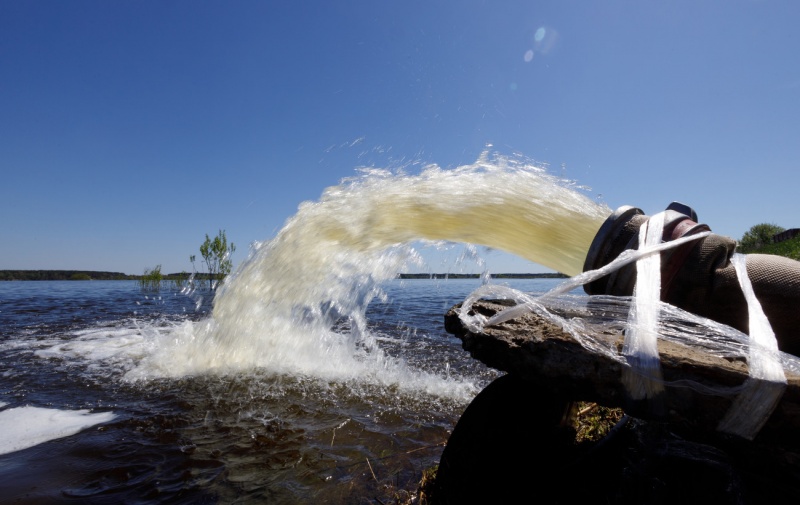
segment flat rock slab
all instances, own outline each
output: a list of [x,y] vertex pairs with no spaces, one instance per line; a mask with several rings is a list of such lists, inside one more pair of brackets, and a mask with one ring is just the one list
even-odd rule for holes
[[[631,399],[623,382],[623,365],[610,357],[588,350],[556,324],[531,312],[495,326],[486,327],[479,333],[470,332],[459,319],[456,305],[445,314],[445,330],[462,340],[463,347],[474,358],[493,368],[510,373],[572,400],[591,401],[609,407],[620,407],[630,415],[640,419],[665,422],[681,433],[712,434],[725,437],[717,431],[718,425],[730,408],[734,398],[702,393],[695,388],[676,385],[680,381],[689,381],[714,389],[736,387],[749,379],[746,361],[721,358],[690,347],[670,342],[658,341],[663,377],[667,385],[664,392],[653,399],[635,401]],[[757,436],[754,442],[800,453],[800,376],[787,372],[788,385],[779,403]],[[513,304],[513,302],[481,300],[473,304],[472,311],[489,317]],[[620,334],[604,336],[621,350],[624,337]]]

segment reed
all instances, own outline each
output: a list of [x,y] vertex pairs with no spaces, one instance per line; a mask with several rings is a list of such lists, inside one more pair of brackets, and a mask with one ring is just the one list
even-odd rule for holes
[[140,289],[144,291],[159,291],[164,277],[161,271],[161,265],[158,265],[151,269],[145,268],[144,273],[139,280]]

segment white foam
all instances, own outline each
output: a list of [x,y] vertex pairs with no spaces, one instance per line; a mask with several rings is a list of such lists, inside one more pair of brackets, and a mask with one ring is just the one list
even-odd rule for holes
[[27,406],[0,411],[0,455],[25,449],[48,441],[73,435],[90,427],[113,420],[117,416],[111,412],[91,414],[89,410],[70,411]]

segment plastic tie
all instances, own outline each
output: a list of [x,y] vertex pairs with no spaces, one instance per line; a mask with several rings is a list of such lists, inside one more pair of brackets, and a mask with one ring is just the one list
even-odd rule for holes
[[[658,333],[661,285],[661,266],[660,255],[650,255],[636,260],[637,276],[632,299],[632,304],[628,319],[628,330],[625,335],[622,353],[630,367],[623,368],[623,383],[632,399],[639,400],[655,397],[664,391],[658,348]],[[639,249],[661,244],[665,218],[665,211],[650,217],[639,229]]]
[[753,290],[746,267],[746,255],[735,253],[731,260],[735,268],[740,286],[745,296],[748,306],[750,343],[748,360],[749,370],[749,377],[744,384],[744,389],[735,399],[718,426],[719,431],[739,436],[751,440],[755,438],[779,403],[787,386],[787,380],[781,364],[777,340],[769,322]]

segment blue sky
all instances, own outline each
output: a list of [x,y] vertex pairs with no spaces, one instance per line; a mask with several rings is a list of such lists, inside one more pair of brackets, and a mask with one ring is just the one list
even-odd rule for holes
[[[0,1],[0,269],[86,269],[138,273],[159,263],[168,273],[191,269],[189,255],[196,254],[205,234],[223,229],[238,248],[233,260],[242,261],[251,241],[271,239],[303,200],[314,200],[361,165],[385,166],[403,158],[450,167],[473,162],[488,143],[504,153],[521,153],[584,185],[612,208],[629,203],[653,214],[675,199],[692,205],[715,232],[738,238],[755,223],[770,222],[788,228],[800,226],[800,64],[799,2],[766,0],[574,1],[204,1]],[[491,271],[547,271],[536,265],[493,252]]]

